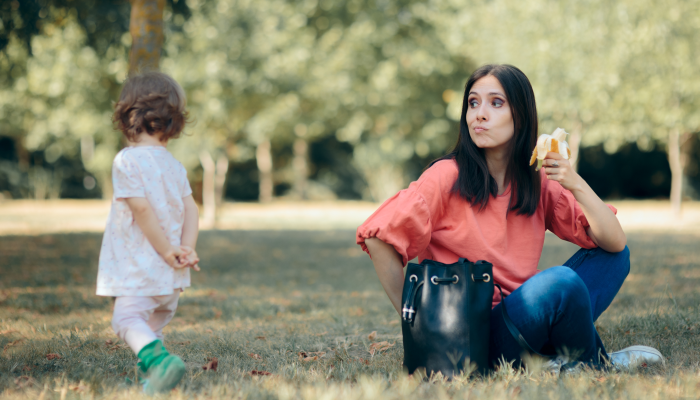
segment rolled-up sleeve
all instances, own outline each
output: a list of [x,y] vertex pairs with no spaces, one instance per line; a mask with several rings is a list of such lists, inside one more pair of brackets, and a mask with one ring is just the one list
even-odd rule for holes
[[[560,238],[575,244],[583,248],[588,249],[598,247],[588,235],[586,229],[591,226],[576,200],[571,192],[562,188],[546,221],[548,229]],[[611,205],[606,205],[612,210],[614,214],[617,214],[617,209]]]
[[401,191],[397,194],[383,203],[357,230],[357,244],[361,245],[362,249],[369,254],[368,250],[365,244],[365,239],[376,238],[393,246],[402,257],[403,265],[405,265],[427,247],[430,242],[432,228],[429,209],[425,200],[421,194],[411,188]]
[[438,223],[443,214],[457,175],[456,163],[452,160],[444,160],[436,163],[425,171],[418,180],[386,201],[357,229],[356,240],[365,252],[369,253],[364,240],[371,238],[376,238],[393,246],[401,256],[404,265],[424,251],[430,243],[434,226]]

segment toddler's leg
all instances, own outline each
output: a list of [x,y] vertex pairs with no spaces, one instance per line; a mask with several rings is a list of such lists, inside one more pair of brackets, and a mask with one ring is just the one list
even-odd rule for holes
[[174,316],[177,307],[180,294],[180,290],[176,288],[173,294],[165,296],[158,296],[158,300],[160,304],[154,311],[150,318],[147,322],[149,327],[160,340],[164,342],[164,337],[162,331],[165,326],[171,321]]
[[153,297],[137,296],[126,296],[117,298],[114,305],[114,312],[112,322],[112,327],[119,338],[123,340],[131,347],[135,354],[138,354],[144,346],[158,339],[157,335],[153,331],[149,326],[148,322],[155,309],[161,304]]
[[168,353],[154,329],[155,329],[162,338],[162,328],[172,319],[180,292],[164,296],[142,297],[121,297],[116,299],[112,324],[116,334],[128,344],[141,360],[139,365],[143,371],[148,373],[148,380],[144,387],[145,393],[150,394],[169,391],[177,385],[186,371],[185,365],[179,357]]

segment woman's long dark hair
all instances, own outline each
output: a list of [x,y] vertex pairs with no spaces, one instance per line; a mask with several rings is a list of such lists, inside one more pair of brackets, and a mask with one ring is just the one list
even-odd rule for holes
[[453,150],[448,154],[434,161],[430,165],[444,159],[453,159],[457,162],[459,172],[453,190],[474,206],[478,205],[480,210],[486,207],[490,196],[497,196],[499,186],[489,172],[483,149],[478,148],[471,139],[466,119],[469,93],[475,82],[486,76],[494,76],[500,83],[509,102],[514,124],[514,134],[508,145],[510,154],[506,171],[505,184],[511,186],[509,210],[516,211],[518,215],[533,216],[539,203],[541,182],[534,165],[529,167],[529,161],[537,140],[538,126],[537,113],[534,92],[528,79],[522,71],[512,65],[485,65],[476,70],[470,77],[465,87],[458,140]]

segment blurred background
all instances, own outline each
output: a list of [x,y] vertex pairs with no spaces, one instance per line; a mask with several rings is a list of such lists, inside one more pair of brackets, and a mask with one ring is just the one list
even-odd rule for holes
[[676,216],[682,200],[700,198],[700,45],[700,15],[693,0],[642,1],[630,0],[131,0],[5,0],[0,3],[0,199],[110,199],[111,160],[125,143],[111,124],[112,107],[130,70],[155,66],[174,77],[186,89],[192,123],[168,148],[186,166],[196,199],[204,204],[205,219],[215,219],[216,209],[223,201],[268,202],[281,199],[318,201],[347,200],[383,201],[416,179],[431,160],[448,152],[456,140],[464,85],[472,70],[485,63],[510,63],[522,69],[532,82],[537,96],[541,133],[551,133],[557,126],[567,130],[577,169],[603,199],[670,199]]

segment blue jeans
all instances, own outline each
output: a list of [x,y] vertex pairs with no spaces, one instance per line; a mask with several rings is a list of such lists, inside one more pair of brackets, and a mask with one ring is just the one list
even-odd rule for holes
[[[587,362],[600,363],[599,354],[606,357],[605,349],[594,325],[594,321],[606,310],[621,287],[630,270],[629,250],[626,246],[622,252],[610,253],[599,248],[591,249],[581,249],[570,258],[564,265],[550,268],[535,275],[505,298],[508,314],[525,339],[534,350],[544,354],[569,354],[578,355],[577,360]],[[502,303],[492,309],[489,363],[496,366],[501,358],[519,364],[523,350],[512,336],[505,324],[502,315]]]

